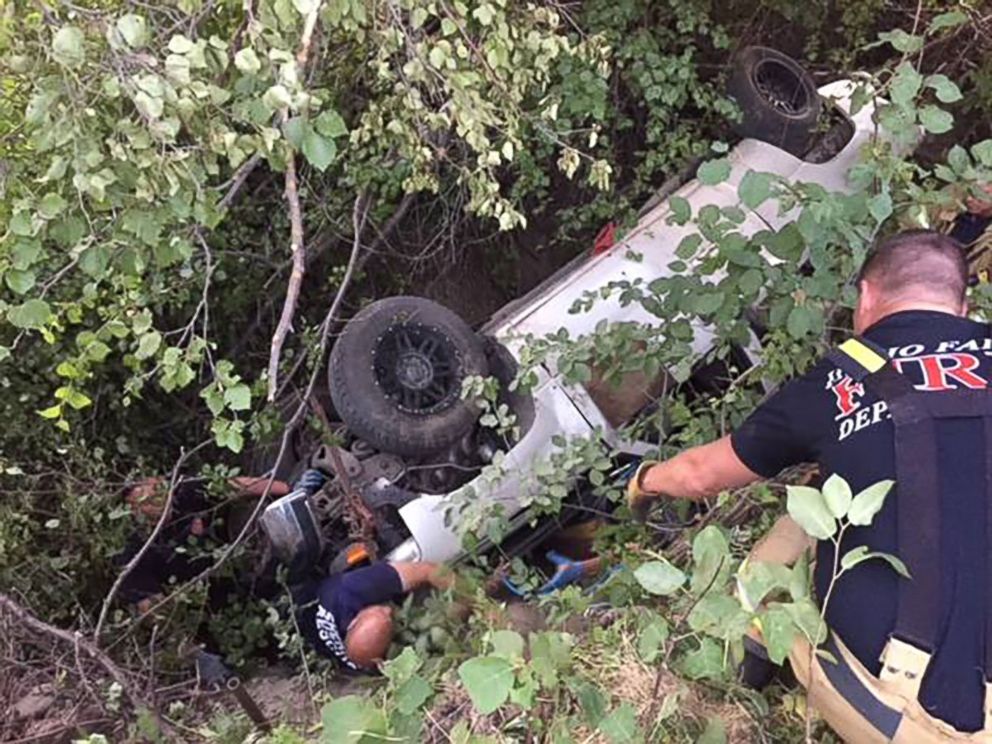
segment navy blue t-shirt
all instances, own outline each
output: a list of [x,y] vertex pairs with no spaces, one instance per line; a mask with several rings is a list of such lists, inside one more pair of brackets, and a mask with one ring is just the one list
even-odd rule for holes
[[[938,598],[943,611],[936,652],[922,682],[920,701],[930,713],[963,731],[976,731],[983,727],[986,569],[988,558],[984,469],[986,443],[980,422],[948,419],[937,424],[940,479],[941,547],[942,597]],[[884,403],[827,360],[821,360],[809,373],[789,383],[756,410],[732,436],[732,446],[744,464],[757,473],[770,478],[789,465],[817,461],[823,478],[835,473],[845,478],[856,492],[883,479],[895,479],[894,428]],[[868,329],[864,336],[887,350],[898,370],[912,379],[917,390],[932,391],[960,388],[984,389],[992,378],[992,339],[987,325],[935,311],[906,311],[889,316]],[[886,562],[869,560],[848,572],[836,583],[827,612],[827,622],[871,673],[880,673],[880,656],[896,621],[898,575]],[[897,536],[898,482],[870,526],[848,528],[841,554],[860,544],[873,550],[899,555]],[[817,546],[816,588],[822,598],[831,579],[833,544],[822,540]]]
[[336,660],[349,669],[359,668],[347,656],[344,641],[349,627],[359,612],[366,607],[393,601],[403,595],[403,585],[398,573],[389,563],[378,563],[366,567],[355,569],[314,582],[306,590],[307,597],[297,596],[297,604],[310,603],[301,612],[298,618],[301,632],[320,654]]

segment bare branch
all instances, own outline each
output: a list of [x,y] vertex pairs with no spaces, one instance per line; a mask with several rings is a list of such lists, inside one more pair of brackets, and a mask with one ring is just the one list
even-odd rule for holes
[[229,183],[229,187],[226,193],[218,203],[218,208],[222,211],[226,210],[231,204],[244,183],[261,161],[262,157],[260,153],[255,153],[237,169]]
[[287,291],[281,315],[271,341],[268,371],[268,402],[274,401],[278,387],[278,367],[284,342],[293,320],[306,267],[303,219],[299,196],[295,163],[295,155],[291,154],[287,161],[285,179],[285,195],[289,210],[291,230],[291,250],[293,265],[287,287]]
[[[278,368],[285,339],[290,329],[296,309],[304,275],[306,270],[306,250],[302,211],[300,204],[295,152],[291,151],[287,160],[285,176],[285,197],[289,211],[291,234],[291,250],[293,265],[288,284],[287,291],[281,315],[271,341],[268,369],[268,402],[274,401],[278,387]],[[306,17],[296,60],[301,72],[305,70],[312,40],[321,3],[317,2]],[[284,110],[281,115],[283,120],[288,119],[288,111]]]

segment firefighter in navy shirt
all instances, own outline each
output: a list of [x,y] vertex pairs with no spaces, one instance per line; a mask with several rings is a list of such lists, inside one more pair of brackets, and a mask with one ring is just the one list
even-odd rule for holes
[[[963,732],[987,730],[984,707],[986,665],[986,613],[989,553],[987,479],[988,448],[984,429],[956,419],[941,419],[935,449],[942,464],[934,507],[939,516],[940,550],[930,558],[941,577],[939,596],[929,598],[940,618],[935,645],[915,700],[904,709],[875,682],[882,671],[880,659],[897,624],[899,577],[884,561],[867,561],[836,583],[825,617],[833,634],[855,658],[852,663],[863,675],[841,679],[840,667],[816,659],[831,681],[810,698],[833,728],[850,741],[890,741],[907,718],[920,727],[913,741],[947,741]],[[805,462],[818,462],[822,477],[837,473],[847,480],[855,492],[884,479],[895,479],[897,484],[870,525],[847,530],[841,552],[863,544],[873,551],[900,555],[897,518],[900,500],[893,421],[887,403],[827,357],[767,400],[732,435],[686,451],[663,463],[644,463],[632,481],[627,497],[634,512],[644,514],[659,497],[701,499],[772,476],[786,467]],[[959,243],[936,232],[913,231],[885,240],[868,256],[859,278],[854,330],[894,368],[901,383],[926,395],[960,391],[985,391],[992,379],[992,343],[989,326],[966,318],[967,266]],[[822,540],[816,547],[815,589],[822,599],[831,577],[832,543]],[[905,528],[923,531],[907,519]]]
[[301,633],[320,654],[336,661],[345,668],[355,671],[374,669],[385,657],[393,636],[392,602],[421,587],[450,588],[454,577],[444,565],[428,562],[382,562],[344,572],[305,584],[293,598],[300,609],[297,618]]

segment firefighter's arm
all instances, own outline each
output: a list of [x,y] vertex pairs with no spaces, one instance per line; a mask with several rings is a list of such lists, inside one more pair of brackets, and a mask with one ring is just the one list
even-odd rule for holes
[[711,443],[686,450],[665,462],[643,464],[634,477],[628,489],[628,502],[633,511],[644,514],[654,501],[662,497],[678,498],[698,501],[715,495],[724,490],[743,486],[760,479],[759,475],[750,470],[735,453],[729,435]]

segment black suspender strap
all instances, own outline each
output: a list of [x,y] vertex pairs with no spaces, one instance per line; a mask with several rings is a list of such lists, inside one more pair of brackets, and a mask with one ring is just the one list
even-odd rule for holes
[[906,565],[912,578],[899,580],[895,636],[929,652],[934,650],[941,614],[941,575],[940,554],[941,528],[938,454],[935,422],[927,403],[927,394],[916,391],[909,379],[896,371],[892,364],[888,364],[864,379],[865,387],[886,402],[894,424],[897,536],[897,555]]
[[[985,536],[986,551],[990,550],[989,546],[992,545],[992,416],[986,416],[984,420],[984,449],[986,457],[985,470],[986,508],[987,512]],[[984,668],[986,680],[992,680],[992,570],[987,559],[981,555],[980,560],[984,559],[986,578],[986,595],[984,604],[985,614],[985,663]],[[988,710],[992,701],[986,700],[986,709]],[[992,393],[986,393],[987,397],[992,397]]]

